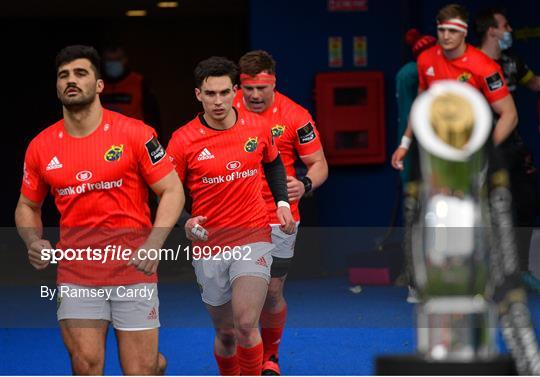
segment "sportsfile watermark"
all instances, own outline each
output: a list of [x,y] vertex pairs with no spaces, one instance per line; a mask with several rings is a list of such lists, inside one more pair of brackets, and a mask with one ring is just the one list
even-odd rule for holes
[[250,245],[238,246],[188,246],[178,245],[176,249],[170,248],[142,248],[135,250],[117,245],[108,245],[104,248],[94,248],[90,247],[82,248],[67,248],[63,249],[55,248],[41,250],[41,260],[56,264],[61,261],[97,261],[103,264],[109,261],[123,261],[128,262],[134,259],[143,260],[158,261],[199,260],[251,260],[251,254],[252,250]]

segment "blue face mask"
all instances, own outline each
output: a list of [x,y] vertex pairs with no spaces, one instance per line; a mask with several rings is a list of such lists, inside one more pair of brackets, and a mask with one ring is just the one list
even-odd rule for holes
[[124,73],[124,69],[123,64],[119,61],[107,61],[104,63],[104,67],[106,75],[114,79],[120,77]]
[[506,50],[510,48],[511,48],[513,42],[511,33],[507,31],[508,32],[504,32],[502,39],[501,38],[498,42],[501,49],[502,50]]

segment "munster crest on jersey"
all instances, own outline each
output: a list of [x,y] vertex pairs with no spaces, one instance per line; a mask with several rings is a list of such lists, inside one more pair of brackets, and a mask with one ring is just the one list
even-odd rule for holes
[[285,126],[276,124],[272,129],[272,136],[275,137],[279,137],[283,134],[285,130]]
[[123,153],[123,144],[119,145],[113,145],[105,152],[104,159],[109,162],[112,162],[120,159]]
[[258,143],[258,138],[256,137],[250,137],[246,142],[244,145],[244,150],[247,152],[253,152],[257,149]]
[[472,76],[470,72],[463,72],[458,76],[457,80],[461,82],[468,82]]

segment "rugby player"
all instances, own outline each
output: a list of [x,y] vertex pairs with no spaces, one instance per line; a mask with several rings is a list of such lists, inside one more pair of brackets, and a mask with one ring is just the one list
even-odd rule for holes
[[[449,79],[468,83],[483,93],[490,104],[493,111],[499,116],[493,131],[492,139],[495,145],[501,144],[512,132],[517,125],[518,117],[514,102],[505,83],[503,74],[498,64],[482,52],[465,41],[468,31],[468,13],[460,6],[453,3],[442,8],[437,15],[437,28],[438,44],[423,52],[418,59],[419,93],[425,91],[434,81]],[[403,169],[402,161],[408,151],[412,135],[412,128],[409,124],[404,133],[401,143],[392,156],[392,166],[399,170]]]
[[[456,80],[470,84],[482,93],[490,104],[493,111],[498,117],[492,133],[492,141],[494,145],[500,145],[511,135],[517,124],[518,118],[516,108],[512,97],[504,80],[503,74],[498,64],[482,52],[465,41],[468,33],[468,14],[464,8],[456,4],[451,4],[440,9],[436,18],[437,22],[437,30],[438,44],[426,50],[419,55],[417,62],[419,84],[417,93],[422,93],[434,82],[440,80]],[[417,182],[419,178],[418,156],[413,155],[410,176],[410,182],[406,188],[405,225],[406,231],[411,228],[417,213]],[[404,170],[403,161],[411,145],[413,133],[410,122],[404,133],[400,144],[393,154],[391,164],[397,170]],[[411,254],[410,237],[405,237],[405,243],[406,253]],[[414,288],[409,286],[409,296],[413,300],[418,296]]]
[[[287,316],[287,304],[283,294],[284,284],[293,258],[298,226],[300,222],[299,203],[301,198],[323,184],[328,175],[328,167],[315,123],[307,110],[286,96],[276,90],[276,64],[272,56],[266,51],[259,50],[246,53],[239,61],[241,90],[236,94],[235,107],[240,110],[246,110],[261,115],[271,123],[272,133],[286,169],[288,194],[296,226],[294,234],[288,235],[281,231],[276,214],[276,206],[267,183],[263,180],[263,196],[266,202],[272,229],[272,242],[276,247],[272,253],[273,261],[271,269],[271,279],[266,300],[261,316],[261,331],[264,347],[263,375],[279,375],[278,352]],[[298,177],[294,165],[299,158],[308,169],[304,177]]]
[[[56,85],[57,95],[63,107],[63,118],[37,135],[30,143],[26,152],[21,193],[15,215],[17,228],[27,247],[30,264],[39,270],[46,268],[51,260],[44,255],[52,248],[49,241],[43,238],[41,207],[47,192],[51,192],[61,216],[59,250],[92,248],[104,250],[111,245],[142,252],[102,263],[103,259],[60,260],[57,275],[58,291],[69,291],[69,295],[57,297],[59,304],[57,314],[63,339],[69,353],[73,374],[92,375],[103,374],[106,336],[109,323],[114,326],[118,344],[120,363],[124,373],[132,375],[155,375],[164,373],[166,360],[158,351],[159,307],[156,285],[158,261],[144,258],[144,251],[153,248],[159,249],[176,221],[183,207],[184,197],[182,186],[153,129],[140,121],[103,109],[99,97],[105,87],[100,75],[100,59],[95,49],[89,46],[75,45],[61,49],[56,58]],[[116,287],[153,290],[153,297],[124,298],[115,291]],[[150,216],[147,185],[161,198],[153,226]],[[106,297],[90,297],[70,293],[93,290],[106,289],[114,292],[108,301]]]
[[176,167],[177,172],[192,198],[192,217],[186,223],[186,232],[189,238],[194,240],[192,258],[202,298],[211,317],[216,331],[214,353],[221,375],[261,375],[263,360],[263,346],[258,326],[259,318],[267,292],[272,261],[271,229],[268,225],[266,205],[262,196],[262,168],[276,204],[276,215],[282,231],[291,235],[296,227],[290,210],[284,167],[272,137],[270,126],[264,118],[252,113],[235,109],[233,103],[237,88],[235,84],[237,73],[236,64],[224,58],[212,57],[199,63],[195,69],[195,94],[205,111],[174,133],[167,150]]

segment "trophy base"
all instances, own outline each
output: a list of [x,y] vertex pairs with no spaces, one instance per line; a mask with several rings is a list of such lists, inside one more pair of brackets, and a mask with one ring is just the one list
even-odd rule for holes
[[474,375],[518,375],[514,363],[510,356],[498,356],[494,359],[485,361],[481,360],[472,362],[428,361],[421,357],[416,355],[377,356],[375,370],[375,375]]

